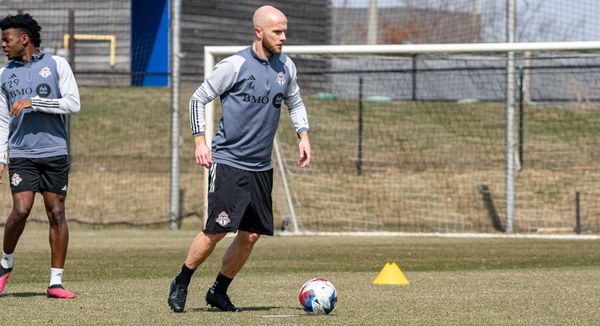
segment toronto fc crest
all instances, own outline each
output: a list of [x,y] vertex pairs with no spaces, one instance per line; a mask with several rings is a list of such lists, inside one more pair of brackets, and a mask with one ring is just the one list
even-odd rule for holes
[[215,221],[220,225],[223,227],[224,227],[231,222],[231,220],[228,215],[225,211],[224,211],[220,213]]
[[14,173],[11,179],[11,184],[16,187],[17,186],[22,182],[22,179],[18,173]]
[[285,77],[283,73],[281,72],[279,72],[276,78],[276,82],[281,86],[283,86],[285,82]]
[[44,78],[46,78],[52,75],[52,73],[49,67],[45,67],[40,70],[39,75]]

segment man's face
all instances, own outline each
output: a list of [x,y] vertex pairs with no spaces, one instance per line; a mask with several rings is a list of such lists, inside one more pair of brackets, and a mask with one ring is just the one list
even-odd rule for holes
[[276,21],[269,24],[265,27],[261,28],[262,32],[262,45],[264,49],[269,53],[266,54],[273,55],[278,54],[282,52],[283,43],[285,42],[286,38],[287,24],[287,20],[283,19],[280,19]]
[[2,49],[6,57],[11,60],[13,59],[22,58],[25,52],[25,48],[24,44],[26,43],[25,37],[26,38],[25,34],[17,29],[11,28],[2,31]]

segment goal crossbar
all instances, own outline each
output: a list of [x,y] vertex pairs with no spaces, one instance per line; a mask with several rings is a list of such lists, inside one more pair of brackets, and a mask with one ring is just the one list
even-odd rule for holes
[[[298,54],[410,54],[435,53],[476,53],[505,52],[512,51],[516,52],[529,51],[559,51],[579,50],[583,51],[596,50],[600,50],[600,41],[581,41],[577,42],[545,42],[523,43],[475,43],[453,44],[416,44],[386,45],[312,45],[304,46],[286,45],[283,53]],[[205,46],[205,53],[212,57],[215,55],[223,55],[232,54],[246,47],[247,46]]]

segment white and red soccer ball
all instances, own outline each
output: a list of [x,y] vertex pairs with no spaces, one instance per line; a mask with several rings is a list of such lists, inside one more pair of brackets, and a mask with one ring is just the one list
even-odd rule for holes
[[301,288],[299,294],[299,300],[305,311],[312,314],[329,314],[334,308],[337,302],[337,291],[333,284],[324,278],[314,278],[305,282]]

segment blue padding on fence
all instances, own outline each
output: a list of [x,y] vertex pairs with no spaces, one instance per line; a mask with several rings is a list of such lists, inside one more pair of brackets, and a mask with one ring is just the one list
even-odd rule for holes
[[169,0],[132,0],[132,5],[131,20],[132,24],[131,47],[131,70],[132,74],[131,81],[132,86],[168,86],[169,66]]

